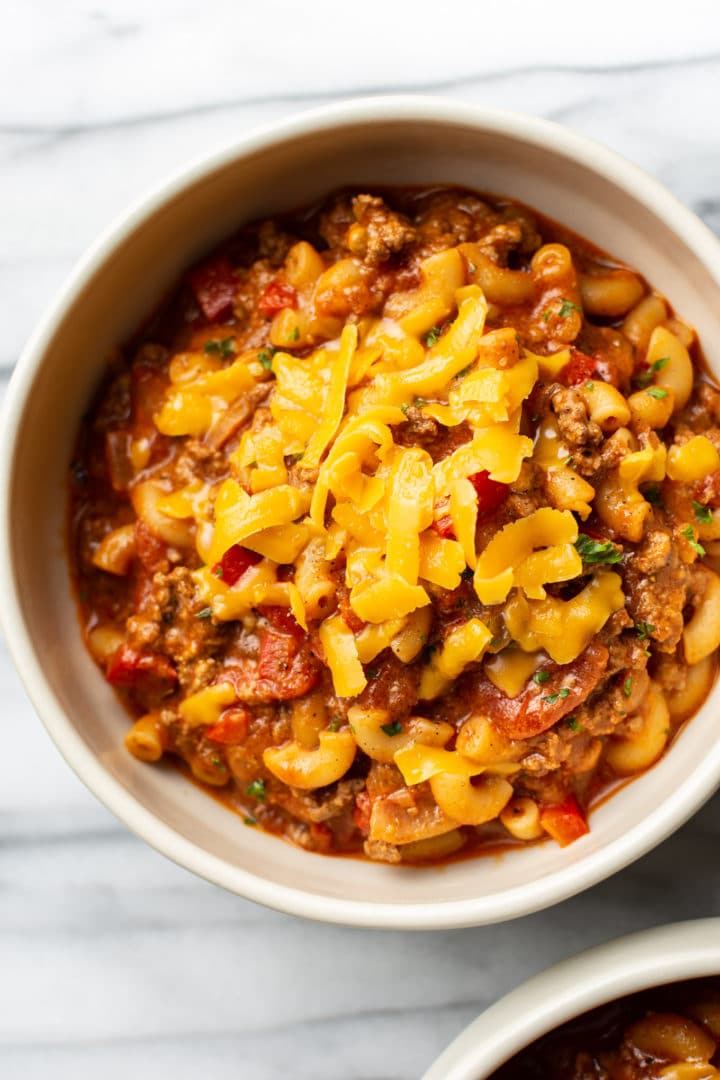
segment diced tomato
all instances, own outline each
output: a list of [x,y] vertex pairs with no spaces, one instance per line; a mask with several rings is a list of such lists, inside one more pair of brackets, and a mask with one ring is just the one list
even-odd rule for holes
[[135,537],[137,558],[143,568],[151,575],[167,568],[168,558],[167,544],[153,533],[149,529],[143,520],[139,519],[135,526]]
[[324,823],[310,822],[308,828],[312,843],[313,850],[322,853],[327,853],[331,850],[333,843],[333,833],[329,826]]
[[236,745],[242,743],[247,736],[250,718],[249,710],[241,706],[234,706],[223,711],[218,721],[206,731],[207,738],[224,745]]
[[177,674],[172,663],[166,656],[157,653],[136,651],[126,644],[122,644],[111,657],[106,672],[107,681],[116,686],[128,689],[162,689],[164,684],[168,689],[177,682]]
[[368,836],[370,829],[370,820],[373,802],[372,798],[367,791],[362,791],[356,796],[355,805],[352,814],[354,822],[357,828],[363,835]]
[[260,678],[274,680],[279,678],[290,669],[291,664],[297,652],[297,645],[294,638],[284,633],[279,634],[268,630],[264,635],[261,644],[258,665],[258,673]]
[[478,517],[488,516],[496,511],[505,500],[509,491],[509,485],[491,479],[487,471],[483,470],[470,476],[469,479],[473,485],[477,494]]
[[226,256],[217,256],[198,265],[190,274],[190,284],[199,305],[206,319],[212,321],[230,313],[235,300],[236,278],[232,263]]
[[584,353],[577,349],[573,349],[571,359],[559,373],[559,380],[569,386],[575,386],[591,378],[596,371],[597,367],[597,363],[596,359]]
[[560,846],[565,847],[589,832],[589,827],[585,817],[574,795],[570,794],[561,803],[545,807],[540,814],[540,824]]
[[563,665],[545,665],[546,681],[539,683],[531,679],[517,697],[511,698],[482,675],[472,689],[471,706],[474,712],[489,716],[494,727],[505,737],[514,740],[527,739],[542,733],[573,711],[587,699],[599,682],[608,665],[609,653],[606,647],[598,642],[593,642],[573,662]]
[[249,568],[261,561],[261,556],[257,553],[235,543],[223,555],[220,561],[213,566],[212,572],[229,586],[235,585]]
[[290,610],[287,608],[279,606],[261,606],[257,609],[268,621],[273,629],[280,633],[295,637],[302,638],[306,633],[299,624]]
[[258,302],[259,309],[266,316],[271,317],[281,310],[288,308],[297,308],[297,291],[289,284],[275,279],[269,283],[260,296]]
[[433,530],[442,538],[451,539],[455,539],[454,529],[451,517],[448,513],[442,513],[433,520],[432,525]]

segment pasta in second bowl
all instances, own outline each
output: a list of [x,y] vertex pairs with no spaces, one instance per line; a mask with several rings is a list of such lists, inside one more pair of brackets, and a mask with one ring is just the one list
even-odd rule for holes
[[[349,183],[362,197],[388,182],[460,183],[527,202],[613,253],[614,265],[542,224],[534,231],[521,212],[468,195],[427,194],[426,230],[411,208],[361,199],[327,249],[301,234],[284,247],[261,229],[267,270],[236,250],[198,268],[189,281],[204,316],[159,364],[147,354],[132,377],[143,389],[124,414],[120,390],[108,395],[99,429],[108,445],[118,499],[82,493],[83,475],[103,484],[90,458],[79,457],[80,556],[91,648],[115,684],[130,689],[142,720],[129,741],[138,757],[155,758],[166,746],[186,759],[201,782],[213,784],[233,773],[243,812],[315,849],[359,850],[392,862],[453,854],[499,834],[525,841],[546,832],[565,843],[586,832],[583,809],[596,789],[600,757],[617,777],[637,773],[657,758],[678,722],[702,701],[712,683],[715,623],[691,611],[711,612],[716,578],[700,548],[713,544],[713,425],[691,401],[693,327],[714,360],[717,245],[697,221],[629,165],[549,125],[447,105],[399,101],[346,106],[259,136],[162,192],[94,254],[20,367],[12,392],[5,458],[11,606],[7,633],[39,709],[72,765],[125,821],[178,861],[243,894],[305,915],[373,925],[430,926],[492,921],[538,908],[606,876],[675,828],[716,787],[720,764],[709,707],[702,707],[658,764],[592,813],[592,831],[568,848],[545,844],[431,871],[312,857],[250,829],[175,774],[137,763],[119,745],[123,711],[78,644],[65,567],[47,522],[62,527],[62,469],[109,349],[129,337],[175,278],[239,225],[318,198]],[[141,607],[122,615],[126,585],[102,587],[139,560],[151,577],[175,574],[171,606],[149,626]],[[206,464],[163,473],[154,450],[217,438],[215,465],[229,439],[224,475]],[[676,591],[666,606],[639,582],[623,591],[618,562],[642,549]],[[527,742],[547,734],[563,748],[531,783]],[[240,729],[253,733],[267,704],[277,708],[275,733],[244,754]],[[144,634],[157,633],[194,649],[203,677]],[[228,266],[245,291],[241,326],[222,277]],[[325,815],[327,785],[351,785],[343,812]],[[157,700],[132,684],[139,671],[166,686]],[[227,659],[227,626],[243,627],[233,647],[240,678]],[[396,239],[413,234],[405,279]],[[302,624],[318,637],[315,652],[303,659]],[[327,573],[328,543],[350,572]],[[477,220],[464,236],[455,227],[467,209]],[[469,710],[459,691],[470,678],[476,699]],[[458,620],[444,598],[455,596],[468,608]],[[647,669],[647,645],[663,656]],[[505,717],[490,730],[477,717]],[[666,511],[652,500],[660,483]]]

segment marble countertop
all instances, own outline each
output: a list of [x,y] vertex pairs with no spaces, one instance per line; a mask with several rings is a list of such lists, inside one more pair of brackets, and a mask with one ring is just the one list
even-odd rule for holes
[[[491,1001],[535,971],[581,948],[624,932],[676,919],[720,913],[720,802],[717,798],[668,842],[614,879],[559,907],[515,923],[488,929],[410,934],[323,927],[264,910],[194,878],[136,840],[91,796],[65,765],[41,728],[4,649],[0,650],[0,694],[5,751],[0,757],[0,1075],[8,1080],[193,1078],[204,1074],[218,1080],[414,1080],[457,1032]],[[455,2],[444,20],[418,16],[420,5],[366,0],[358,17],[324,0],[305,5],[282,0],[252,6],[227,0],[156,0],[152,5],[138,0],[8,0],[0,48],[0,282],[4,323],[0,353],[2,387],[34,322],[86,244],[131,201],[189,159],[215,148],[253,124],[343,96],[392,90],[425,91],[542,114],[603,141],[654,173],[720,233],[720,14],[715,0],[687,0],[673,24],[639,5],[607,1],[602,24],[586,24],[577,3]]]

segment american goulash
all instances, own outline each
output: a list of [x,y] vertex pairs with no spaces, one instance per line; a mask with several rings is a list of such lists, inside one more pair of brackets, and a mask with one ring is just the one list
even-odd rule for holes
[[653,988],[616,1000],[572,1020],[527,1046],[494,1073],[492,1080],[620,1080],[713,1080],[720,1075],[720,981],[715,977]]
[[587,806],[614,779],[636,774],[658,760],[680,723],[699,707],[712,685],[720,636],[720,392],[700,373],[695,333],[640,276],[524,206],[455,189],[389,189],[382,195],[340,193],[310,211],[252,225],[189,271],[173,299],[112,366],[80,435],[72,483],[73,557],[88,647],[137,720],[125,739],[129,752],[149,763],[171,755],[254,823],[318,852],[359,851],[388,862],[438,859],[493,843],[552,837],[564,846],[587,832]]

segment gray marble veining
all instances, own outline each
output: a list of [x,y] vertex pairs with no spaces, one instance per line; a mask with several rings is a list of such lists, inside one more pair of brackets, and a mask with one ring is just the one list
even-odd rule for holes
[[[218,1080],[412,1080],[480,1009],[531,973],[585,946],[642,926],[720,912],[720,803],[717,798],[671,840],[614,879],[553,910],[498,928],[417,934],[363,931],[310,924],[251,905],[190,876],[135,839],[90,796],[61,760],[36,719],[3,648],[0,652],[3,750],[0,760],[0,1077],[36,1080],[214,1077]],[[483,8],[530,21],[527,33],[505,34],[479,17],[479,4],[457,3],[450,29],[434,37],[409,3],[366,3],[356,26],[339,22],[337,5],[210,3],[12,1],[0,54],[0,286],[3,314],[0,367],[5,380],[34,322],[84,247],[123,208],[170,172],[254,124],[353,92],[424,90],[541,114],[604,141],[655,174],[720,232],[720,27],[715,3],[686,3],[687,17],[659,29],[633,4],[606,6],[624,14],[622,35],[603,26],[577,33],[577,5],[559,4],[554,12],[512,1]]]

